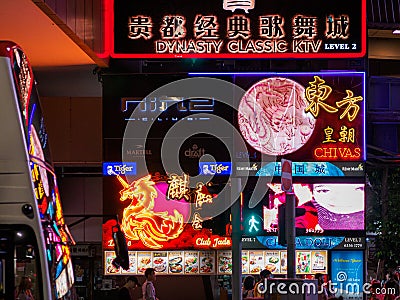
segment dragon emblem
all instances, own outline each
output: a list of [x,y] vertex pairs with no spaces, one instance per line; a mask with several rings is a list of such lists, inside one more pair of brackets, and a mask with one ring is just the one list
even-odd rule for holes
[[118,179],[124,188],[120,192],[120,201],[125,201],[130,200],[130,204],[123,210],[122,229],[129,240],[140,240],[146,246],[153,249],[159,249],[164,246],[159,243],[177,238],[182,232],[184,228],[184,217],[177,210],[173,209],[173,215],[169,215],[167,211],[161,212],[154,212],[154,199],[157,199],[158,194],[150,175],[139,179],[128,184],[121,176],[117,175]]

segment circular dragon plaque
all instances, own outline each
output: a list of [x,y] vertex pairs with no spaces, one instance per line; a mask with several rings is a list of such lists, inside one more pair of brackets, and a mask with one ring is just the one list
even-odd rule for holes
[[255,149],[267,155],[284,155],[289,154],[299,149],[308,141],[312,134],[315,127],[316,119],[309,113],[304,112],[308,105],[305,95],[305,90],[302,85],[288,78],[272,77],[260,81],[255,84],[245,93],[240,102],[238,116],[238,122],[241,133],[247,142]]

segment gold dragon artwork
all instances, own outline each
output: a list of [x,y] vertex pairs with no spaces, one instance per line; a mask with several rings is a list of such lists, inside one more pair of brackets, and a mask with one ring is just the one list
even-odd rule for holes
[[118,179],[124,188],[120,192],[120,201],[131,200],[130,204],[123,210],[122,229],[128,239],[133,240],[140,240],[146,246],[153,249],[159,249],[164,247],[160,242],[165,242],[177,238],[182,232],[184,228],[184,220],[183,215],[179,213],[175,208],[173,211],[175,215],[169,215],[167,211],[159,212],[154,212],[154,200],[157,198],[158,194],[150,175],[139,179],[128,184],[121,176],[117,175]]

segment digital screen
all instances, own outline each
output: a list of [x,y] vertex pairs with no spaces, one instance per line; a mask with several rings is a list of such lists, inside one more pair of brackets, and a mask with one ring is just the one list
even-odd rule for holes
[[[297,211],[295,221],[297,235],[308,234],[334,234],[338,231],[363,231],[365,226],[365,199],[364,184],[346,183],[323,183],[303,184],[295,183],[293,186],[295,197]],[[269,188],[267,195],[260,202],[257,206],[252,209],[248,208],[248,202],[249,194],[245,199],[243,205],[243,224],[245,235],[255,235],[259,236],[277,234],[279,229],[278,222],[279,212],[279,207],[286,203],[286,195],[281,188],[281,184],[276,183],[268,184]]]
[[[365,199],[364,184],[357,184],[343,183],[339,184],[325,183],[316,183],[312,184],[295,184],[293,185],[296,202],[296,207],[305,209],[305,214],[295,218],[296,228],[303,228],[310,232],[324,232],[321,230],[364,230],[364,205]],[[278,206],[285,203],[285,193],[282,192],[280,184],[271,184],[270,203],[269,207],[263,206],[263,212],[264,230],[270,230],[277,227],[276,221]]]

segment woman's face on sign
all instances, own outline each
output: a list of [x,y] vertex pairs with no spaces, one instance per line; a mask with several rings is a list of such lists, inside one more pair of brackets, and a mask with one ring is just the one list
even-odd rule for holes
[[314,184],[313,189],[313,194],[314,198],[317,203],[330,211],[335,213],[346,214],[362,211],[364,210],[364,184]]

